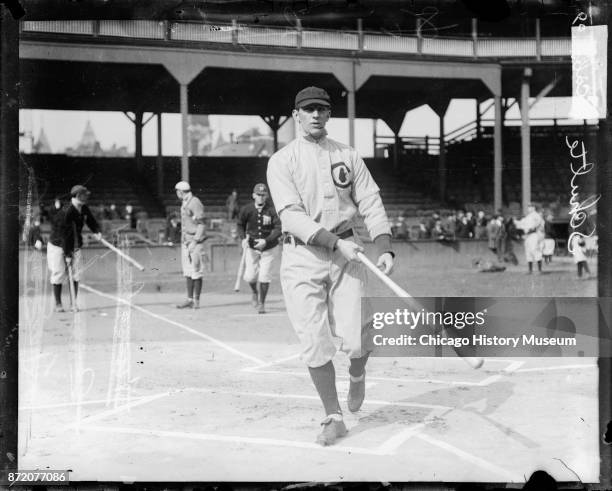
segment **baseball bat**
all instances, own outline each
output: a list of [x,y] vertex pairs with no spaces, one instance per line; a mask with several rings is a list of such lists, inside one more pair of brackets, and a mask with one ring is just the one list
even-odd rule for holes
[[[407,292],[394,282],[390,277],[386,275],[361,252],[357,252],[357,256],[362,263],[374,274],[389,288],[399,297],[408,299],[414,301],[414,298]],[[471,368],[478,369],[483,365],[484,361],[482,358],[476,357],[463,357],[456,349],[455,351]]]
[[100,238],[100,242],[105,246],[133,265],[141,271],[145,270],[144,266],[143,266],[135,260],[114,246],[103,238]]
[[237,272],[236,281],[234,287],[234,291],[237,292],[239,291],[241,282],[241,278],[244,273],[245,266],[246,260],[247,249],[248,248],[244,247],[242,253],[240,262],[239,267]]
[[74,286],[74,282],[72,268],[72,264],[67,261],[66,260],[66,264],[68,273],[69,291],[71,303],[71,308],[73,312],[77,312],[76,299],[76,295]]

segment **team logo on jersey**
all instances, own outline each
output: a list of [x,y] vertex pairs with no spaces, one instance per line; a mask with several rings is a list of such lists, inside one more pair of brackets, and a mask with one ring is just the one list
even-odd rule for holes
[[350,187],[351,183],[350,171],[347,165],[343,162],[339,162],[331,165],[332,178],[336,186],[341,188],[345,188]]

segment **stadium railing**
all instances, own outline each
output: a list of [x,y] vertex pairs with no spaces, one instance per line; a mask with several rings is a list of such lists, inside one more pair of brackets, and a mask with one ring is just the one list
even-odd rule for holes
[[569,57],[571,53],[571,37],[504,38],[400,36],[391,33],[386,34],[347,30],[339,31],[294,28],[254,27],[237,24],[217,24],[138,20],[75,20],[71,21],[23,21],[20,25],[21,33],[42,33],[97,37],[170,41],[188,41],[240,45],[254,45],[301,49],[319,49],[347,51],[471,58],[520,58]]

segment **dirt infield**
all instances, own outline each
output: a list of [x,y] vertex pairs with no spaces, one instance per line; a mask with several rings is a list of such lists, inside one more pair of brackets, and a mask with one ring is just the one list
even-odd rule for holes
[[[20,468],[72,469],[73,480],[168,481],[244,480],[251,481],[480,481],[523,482],[535,469],[545,469],[560,481],[597,482],[598,468],[597,362],[589,358],[532,358],[488,359],[482,369],[474,371],[458,358],[375,358],[368,364],[367,397],[363,409],[354,415],[346,411],[347,361],[343,354],[336,357],[337,382],[350,433],[334,447],[322,448],[313,443],[323,414],[319,399],[299,358],[299,344],[288,322],[277,283],[273,284],[266,315],[258,315],[250,304],[247,292],[232,293],[230,275],[208,276],[200,310],[178,311],[173,305],[182,299],[179,280],[173,279],[175,287],[161,292],[137,282],[125,270],[117,270],[126,277],[115,285],[96,283],[93,277],[83,281],[80,313],[53,313],[49,289],[39,277],[21,298],[20,375]],[[480,273],[474,269],[413,268],[410,277],[395,278],[404,286],[420,295],[492,295],[575,296],[594,295],[595,281],[575,281],[573,264],[557,260],[544,275],[527,276],[520,266],[499,274]],[[385,290],[372,280],[369,294],[386,295]],[[35,258],[26,273],[40,273]]]

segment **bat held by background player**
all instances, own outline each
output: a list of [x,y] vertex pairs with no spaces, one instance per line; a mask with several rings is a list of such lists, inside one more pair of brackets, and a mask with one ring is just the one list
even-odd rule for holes
[[240,287],[242,276],[244,273],[246,262],[247,247],[242,247],[242,254],[237,273],[236,280],[234,287],[234,291],[237,292],[240,290]]
[[103,238],[99,238],[100,242],[105,246],[133,265],[141,271],[145,270],[144,266],[143,266],[135,260],[117,248]]

